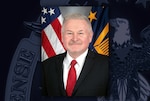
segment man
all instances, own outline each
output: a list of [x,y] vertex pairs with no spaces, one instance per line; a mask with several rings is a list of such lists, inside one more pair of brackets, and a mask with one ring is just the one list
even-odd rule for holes
[[[65,53],[57,55],[46,60],[42,63],[43,75],[43,85],[42,92],[43,90],[43,95],[50,96],[105,96],[107,95],[108,83],[108,57],[93,52],[88,49],[89,43],[90,43],[92,39],[93,33],[90,21],[89,20],[86,16],[79,14],[73,14],[65,17],[63,23],[61,32],[62,34],[62,41],[64,46],[67,51]],[[73,68],[74,66],[73,75],[75,79],[77,80],[73,81],[74,78],[69,76],[68,74],[71,74],[69,69]],[[76,61],[75,66],[70,65],[72,60]],[[71,80],[71,85],[69,79],[69,77]],[[75,84],[72,83],[75,82]]]

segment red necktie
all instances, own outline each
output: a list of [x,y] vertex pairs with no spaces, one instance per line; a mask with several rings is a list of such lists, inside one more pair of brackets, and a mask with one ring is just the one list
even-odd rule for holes
[[71,67],[68,73],[68,77],[67,82],[66,91],[68,96],[71,96],[76,82],[76,71],[74,65],[77,63],[76,60],[72,60],[71,65]]

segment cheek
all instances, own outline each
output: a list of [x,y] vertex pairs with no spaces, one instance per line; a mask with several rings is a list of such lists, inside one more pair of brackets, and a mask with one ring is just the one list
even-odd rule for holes
[[66,36],[63,36],[62,39],[63,44],[66,46],[68,44],[69,40],[70,39],[66,38]]
[[82,45],[87,46],[90,44],[90,38],[88,36],[86,39],[82,40]]
[[66,39],[67,39],[65,35],[62,35],[62,41],[64,44]]
[[92,35],[91,35],[86,38],[89,40],[86,40],[90,43],[92,40]]

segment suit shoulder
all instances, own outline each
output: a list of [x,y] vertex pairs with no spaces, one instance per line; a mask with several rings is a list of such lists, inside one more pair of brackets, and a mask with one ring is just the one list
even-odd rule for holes
[[60,58],[64,58],[66,54],[67,53],[63,53],[56,55],[52,57],[48,58],[42,62],[43,64],[51,62],[54,62]]
[[91,53],[93,57],[94,55],[95,58],[99,58],[106,59],[108,60],[108,56],[101,54],[95,53],[97,52],[90,51],[90,55]]

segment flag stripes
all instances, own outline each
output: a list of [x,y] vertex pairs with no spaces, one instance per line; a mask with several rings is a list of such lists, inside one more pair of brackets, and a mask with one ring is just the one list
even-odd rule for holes
[[[61,38],[61,28],[63,20],[63,18],[58,8],[52,8],[44,7],[43,13],[44,12],[46,12],[42,14],[45,14],[41,17],[43,17],[43,20],[45,16],[45,21],[43,21],[44,29],[43,27],[42,34],[42,42],[41,53],[42,51],[41,61],[43,61],[50,57],[52,57],[63,52],[65,52],[65,50],[62,43]],[[47,12],[51,12],[51,14],[50,14]],[[59,16],[58,14],[59,12]],[[48,10],[50,11],[47,11]],[[47,24],[48,23],[50,24]]]

